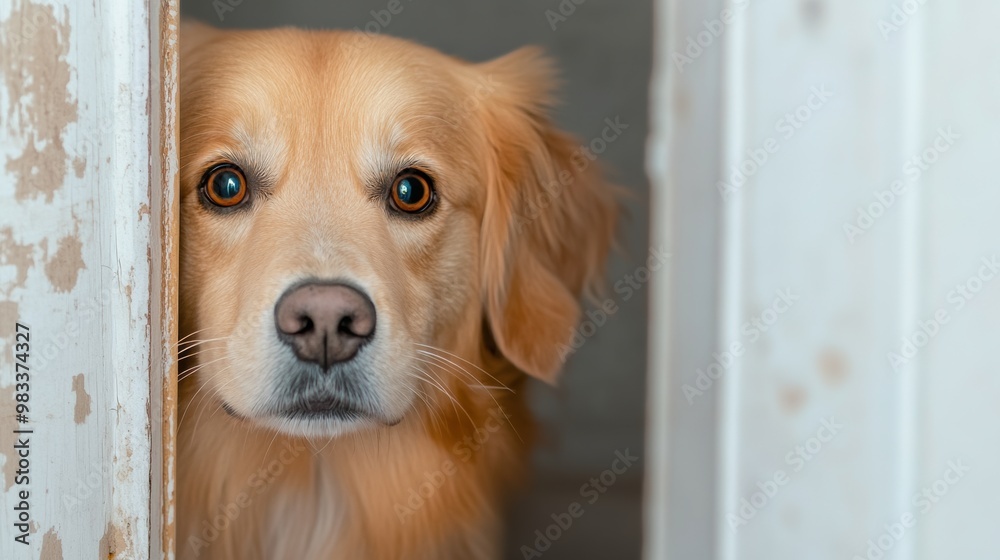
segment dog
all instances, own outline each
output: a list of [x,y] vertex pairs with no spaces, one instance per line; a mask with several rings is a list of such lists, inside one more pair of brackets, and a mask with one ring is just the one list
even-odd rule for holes
[[180,387],[177,483],[177,557],[185,559],[499,559],[505,503],[524,478],[534,430],[523,396],[529,376],[554,384],[563,364],[585,300],[600,290],[618,214],[617,195],[589,154],[548,119],[554,81],[553,63],[530,47],[484,63],[467,63],[410,41],[359,32],[276,30],[224,31],[185,20],[180,33]]

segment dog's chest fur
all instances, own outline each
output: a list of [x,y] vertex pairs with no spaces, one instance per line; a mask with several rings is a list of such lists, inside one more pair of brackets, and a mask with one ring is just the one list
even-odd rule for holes
[[419,424],[396,426],[381,437],[346,437],[328,442],[313,442],[257,431],[223,415],[207,411],[199,426],[199,438],[182,429],[178,504],[186,514],[178,519],[178,558],[241,560],[288,558],[367,560],[405,558],[437,560],[498,557],[503,500],[515,482],[511,475],[520,471],[524,457],[518,436],[494,422],[495,430],[481,432],[488,440],[482,445],[433,441]]

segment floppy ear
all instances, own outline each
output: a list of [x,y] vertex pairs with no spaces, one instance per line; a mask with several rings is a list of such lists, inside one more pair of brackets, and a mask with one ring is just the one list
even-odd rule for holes
[[545,112],[551,102],[553,75],[552,64],[535,49],[524,49],[479,66],[495,87],[488,102],[482,104],[490,156],[486,204],[481,239],[483,294],[489,327],[498,348],[518,369],[553,384],[569,351],[569,345],[580,316],[579,298],[597,294],[603,285],[604,264],[613,239],[617,207],[611,186],[604,183],[593,155],[571,137],[555,129]]

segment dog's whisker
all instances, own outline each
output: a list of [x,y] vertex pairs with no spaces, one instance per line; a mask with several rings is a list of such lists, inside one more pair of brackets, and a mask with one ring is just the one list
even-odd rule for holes
[[242,450],[245,455],[246,452],[246,448],[250,433],[251,433],[251,422],[243,422],[245,425],[245,435]]
[[213,337],[211,338],[192,338],[178,343],[178,348],[187,347],[198,344],[211,341],[226,340],[230,337]]
[[[432,398],[423,391],[424,387],[422,383],[417,389],[410,388],[410,390],[420,398],[424,403],[431,422],[436,433],[443,433],[441,424],[442,420],[441,415],[441,411],[439,407],[433,405],[428,399]],[[419,377],[408,372],[404,372],[411,377],[419,379]]]
[[178,382],[179,382],[196,373],[207,366],[218,362],[224,360],[228,358],[227,356],[223,356],[203,363],[201,363],[186,369],[178,374]]
[[178,383],[180,383],[199,372],[201,370],[215,362],[224,359],[220,358],[215,360],[194,366],[185,370],[185,371],[178,375]]
[[[434,361],[430,361],[414,355],[413,359],[437,368],[440,371],[445,371],[458,379],[464,383],[464,381],[455,374],[450,368],[443,364]],[[464,384],[470,388],[477,389],[484,388],[484,385],[469,372],[462,368],[458,368],[458,372],[466,376],[474,382],[474,384],[466,383]],[[494,402],[497,407],[500,408],[500,404],[497,400],[491,393],[487,392],[487,393]]]
[[207,382],[204,382],[190,399],[178,422],[178,432],[184,421],[186,417],[192,406],[194,406],[196,402],[198,397],[209,385]]
[[269,453],[270,449],[280,432],[281,431],[276,429],[274,434],[262,457],[260,468],[263,469]]
[[[324,446],[318,450],[316,450],[313,454],[314,457],[319,456],[326,448],[332,441],[335,437],[335,435],[331,435]],[[376,432],[377,436],[378,432]]]
[[[215,357],[208,361],[204,361],[211,356],[212,349],[206,349],[203,351],[186,356],[180,362],[186,366],[181,373],[185,375],[178,374],[178,379],[182,380],[190,374],[189,371],[202,366],[206,364],[227,357],[224,355]],[[188,366],[189,362],[194,362],[192,365]]]
[[[178,374],[180,376],[193,369],[198,368],[204,366],[224,358],[227,356],[221,356],[207,362],[199,362],[194,365],[187,368],[182,371]],[[189,356],[185,356],[184,360],[191,360],[193,357],[193,355]]]
[[[444,380],[442,380],[440,376],[434,374],[432,369],[425,370],[425,369],[419,366],[416,366],[417,369],[426,375],[434,378],[437,382],[437,387],[446,387],[446,384]],[[449,391],[445,391],[446,396],[448,396],[452,401],[452,406],[454,411],[457,416],[458,414],[458,410],[456,406],[457,401]],[[432,366],[435,364],[428,364]]]
[[210,326],[211,327],[207,327],[193,331],[180,338],[175,345],[182,343],[189,338],[195,335],[214,328]]
[[198,377],[199,383],[205,383],[216,378],[226,371],[226,368],[215,370],[210,370],[203,372]]
[[[468,413],[449,390],[446,389],[444,383],[436,374],[434,377],[439,383],[426,383],[422,384],[423,387],[436,390],[452,401],[452,406],[457,415],[456,404],[462,407],[462,411],[469,417]],[[432,417],[436,420],[440,420],[442,426],[435,426],[440,434],[443,427],[447,429],[448,421],[444,418],[445,412],[440,406],[431,404]],[[415,355],[414,358],[428,364],[428,365],[440,368],[438,364],[422,360]],[[410,365],[414,369],[428,375],[430,373],[418,366]],[[422,376],[414,376],[421,380],[426,381]],[[428,398],[434,398],[432,395],[428,394]]]
[[[434,421],[436,427],[437,420],[434,416],[434,411],[429,402],[421,393],[412,387],[408,385],[404,385],[405,388],[410,391],[413,395],[421,400],[424,404],[428,413],[432,416],[432,421]],[[422,422],[418,422],[424,429],[425,433],[427,432],[427,428],[426,424]]]
[[[460,380],[455,374],[456,371],[470,379],[473,383],[465,383],[466,386],[473,389],[486,389],[485,385],[470,372],[454,363],[446,360],[444,364],[437,361],[430,361],[414,355],[413,359],[432,365],[454,376]],[[489,393],[488,393],[498,408],[500,406],[499,402]],[[437,356],[427,354],[427,356],[436,360],[442,360]],[[509,390],[505,387],[495,387],[494,385],[493,389],[500,390]]]
[[183,345],[183,348],[178,347],[178,352],[183,352],[190,349],[195,347],[206,343],[220,341],[229,339],[229,337],[216,337],[218,338],[202,339],[193,339],[179,344],[179,346]]
[[[520,441],[523,441],[506,412],[492,393],[487,392],[487,393],[496,405],[497,409],[503,416]],[[442,357],[426,351],[418,350],[420,352],[431,357],[444,361],[456,367],[461,371],[470,377],[476,380],[480,387],[486,388],[483,384],[478,382],[473,375],[453,362]],[[496,387],[494,388],[496,389],[506,390],[512,393],[515,392],[501,382],[502,388]],[[418,357],[415,356],[416,359],[423,361]],[[496,379],[491,374],[491,378]],[[469,362],[472,366],[476,365]],[[486,372],[480,368],[478,368],[482,371]]]
[[[199,396],[208,385],[208,380],[226,371],[227,367],[216,371],[212,371],[210,376],[206,379],[202,379],[203,384],[198,389],[192,397],[188,401],[187,405],[184,409],[178,422],[178,430],[179,430],[191,407],[194,406]],[[187,370],[178,376],[179,382],[189,376],[206,366],[223,359],[221,358],[218,360],[214,360]]]
[[[451,398],[451,393],[441,384],[440,379],[432,380],[430,377],[430,373],[424,369],[414,364],[415,365],[410,366],[420,374],[415,375],[420,379],[426,382],[443,394]],[[453,401],[452,405],[457,415],[458,412],[457,408]]]
[[[413,356],[413,359],[441,368],[445,368],[450,373],[452,373],[451,368],[448,368],[446,364],[440,363],[444,360],[442,360],[436,356],[434,356],[427,354],[427,356],[435,360],[428,360],[418,356]],[[465,369],[456,366],[456,370],[461,374],[471,379],[474,384],[481,386],[482,384],[477,378]],[[472,387],[475,386],[470,383],[466,383],[467,386]]]
[[[440,412],[437,407],[433,406],[420,386],[416,389],[408,386],[406,387],[423,402],[426,408],[425,409],[433,425],[434,429],[437,433],[441,433],[440,418]],[[427,428],[425,424],[424,425],[425,433]]]
[[[460,408],[469,420],[473,428],[476,429],[476,424],[472,417],[461,403],[448,391],[443,386],[427,377],[418,377],[431,384],[437,388],[452,401],[453,407],[457,406],[456,411],[456,415],[458,412],[457,408]],[[417,367],[418,370],[426,374],[430,375],[421,368]]]
[[[232,378],[221,386],[214,388],[213,392],[211,396],[213,399],[219,396],[222,390],[236,381],[236,377]],[[198,426],[203,415],[207,407],[208,406],[203,406],[194,426],[193,431],[197,433]],[[214,407],[211,419],[222,409],[221,401],[218,407]],[[219,372],[225,371],[232,366],[227,366]]]
[[178,361],[188,360],[193,357],[200,354],[209,351],[217,350],[225,348],[222,346],[213,346],[209,347],[198,347],[189,349],[182,353],[178,354]]
[[[441,348],[417,342],[414,342],[415,345],[424,347],[434,352],[438,352],[449,355],[470,365],[489,377],[494,381],[505,388],[512,393],[516,392],[512,389],[511,389],[490,373],[474,363],[456,354],[447,351]],[[417,350],[425,353],[426,351]],[[444,359],[442,356],[437,356],[440,357]]]
[[197,356],[205,353],[210,352],[221,350],[225,350],[225,346],[215,346],[211,347],[206,347],[200,348],[195,351],[178,356],[178,361],[184,361],[189,360]]

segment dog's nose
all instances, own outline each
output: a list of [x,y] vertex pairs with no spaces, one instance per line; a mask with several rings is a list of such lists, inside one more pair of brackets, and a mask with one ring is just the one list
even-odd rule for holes
[[361,347],[373,334],[376,322],[376,311],[370,298],[355,288],[342,284],[307,283],[290,289],[279,299],[275,307],[275,323],[280,338],[293,349],[299,360],[319,364],[324,370],[336,363],[352,359]]

